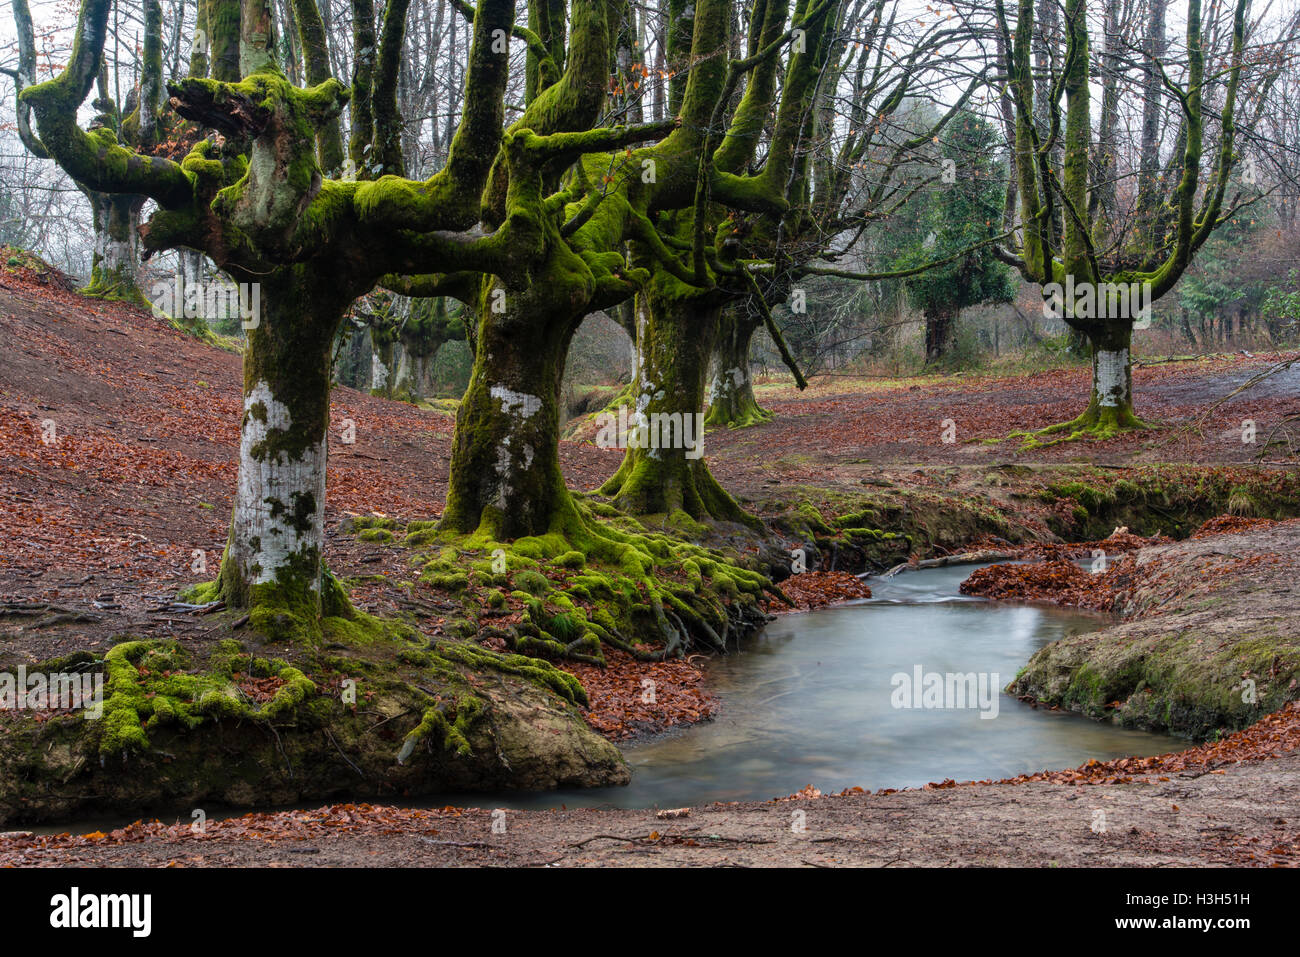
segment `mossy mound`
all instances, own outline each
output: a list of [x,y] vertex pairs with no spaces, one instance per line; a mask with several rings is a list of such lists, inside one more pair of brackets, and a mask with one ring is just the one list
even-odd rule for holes
[[765,511],[775,511],[768,523],[804,548],[806,568],[855,572],[883,570],[913,558],[925,558],[958,550],[981,538],[995,537],[1014,542],[1026,540],[1028,532],[1009,521],[988,499],[967,495],[893,488],[886,491],[852,494],[798,486],[791,490],[791,497],[765,502]]
[[[182,811],[208,803],[253,806],[338,797],[412,796],[466,790],[603,786],[627,783],[630,775],[619,751],[585,725],[576,707],[588,703],[578,679],[544,661],[452,641],[394,638],[357,650],[311,653],[292,663],[264,656],[230,638],[203,655],[174,641],[125,640],[101,657],[83,653],[77,663],[104,677],[103,717],[88,721],[85,713],[61,713],[41,722],[21,716],[7,720],[0,738],[0,824],[51,820],[85,811],[134,813],[149,808]],[[65,661],[36,667],[63,668]]]
[[1300,624],[1294,615],[1290,595],[1297,569],[1295,559],[1300,541],[1300,526],[1291,523],[1235,534],[1217,535],[1141,550],[1121,605],[1133,619],[1103,630],[1066,637],[1038,650],[1008,689],[1013,694],[1126,725],[1202,739],[1245,727],[1300,696]]
[[[1123,633],[1077,636],[1060,640],[1038,651],[1008,689],[1010,693],[1130,727],[1169,732],[1202,741],[1218,732],[1243,729],[1298,696],[1290,684],[1300,679],[1300,641],[1276,624],[1258,623],[1225,641],[1205,642],[1195,630],[1177,630],[1125,640]],[[1250,694],[1244,676],[1254,676]]]
[[1286,471],[1223,467],[1163,465],[1131,469],[1121,473],[1104,469],[1085,469],[1068,479],[1048,483],[1039,495],[1049,505],[1065,504],[1070,508],[1058,508],[1048,522],[1053,531],[1069,540],[1096,540],[1106,538],[1117,526],[1125,526],[1136,534],[1185,538],[1208,519],[1228,513],[1258,518],[1282,519],[1300,516],[1300,474]]
[[730,638],[747,633],[766,619],[757,602],[764,590],[774,588],[755,557],[683,541],[678,534],[702,534],[708,531],[688,517],[665,517],[665,531],[655,531],[606,504],[577,501],[547,534],[500,542],[488,526],[469,536],[439,530],[430,522],[410,522],[400,542],[411,550],[410,563],[418,572],[418,584],[446,594],[461,607],[453,627],[493,646],[546,659],[604,663],[604,646],[616,647],[644,659],[678,655],[695,646],[724,651]]

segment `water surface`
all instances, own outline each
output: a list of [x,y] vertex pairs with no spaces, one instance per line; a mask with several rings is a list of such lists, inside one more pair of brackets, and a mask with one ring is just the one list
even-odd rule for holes
[[[623,747],[634,777],[628,787],[529,793],[449,794],[420,801],[415,806],[438,807],[447,805],[538,809],[564,806],[676,807],[722,801],[767,800],[812,785],[827,793],[856,785],[867,789],[917,787],[933,781],[997,779],[1045,769],[1074,767],[1088,760],[1163,753],[1187,746],[1182,739],[1119,728],[1075,715],[1033,708],[1000,691],[1038,648],[1061,637],[1106,626],[1105,617],[1044,606],[997,603],[960,595],[957,588],[976,565],[904,572],[889,580],[872,579],[873,599],[780,618],[733,653],[707,662],[710,689],[721,701],[715,720]],[[925,672],[996,676],[996,717],[982,718],[977,707],[932,709],[895,707],[894,674],[912,675],[917,665]],[[83,825],[111,829],[126,821],[86,821]],[[245,813],[207,809],[212,819]],[[71,829],[63,825],[32,830],[51,831]]]
[[[708,662],[709,686],[721,701],[720,713],[713,721],[623,748],[634,775],[627,788],[489,796],[496,806],[537,808],[559,806],[674,807],[720,801],[760,800],[790,794],[810,784],[826,792],[847,788],[916,787],[932,781],[996,779],[1049,768],[1074,767],[1088,760],[1156,754],[1187,746],[1181,739],[1120,728],[1075,715],[1033,708],[1000,691],[1038,648],[1061,637],[1106,626],[1105,617],[1043,606],[996,603],[959,595],[958,586],[977,565],[903,572],[891,580],[871,580],[872,600],[778,619],[734,653]],[[982,718],[978,708],[919,709],[894,707],[894,674],[913,675],[917,665],[927,672],[997,676],[996,717]],[[462,794],[453,803],[477,803]]]

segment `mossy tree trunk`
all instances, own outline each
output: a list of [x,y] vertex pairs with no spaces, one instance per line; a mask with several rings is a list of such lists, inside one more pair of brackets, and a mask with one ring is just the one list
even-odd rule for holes
[[228,542],[217,584],[218,593],[230,607],[250,609],[254,627],[272,636],[290,638],[310,634],[322,611],[322,594],[326,595],[326,613],[332,611],[322,562],[332,340],[356,293],[313,264],[278,268],[263,276],[232,274],[240,282],[260,282],[260,314],[249,332],[244,357],[243,414],[241,421],[238,479]]
[[478,312],[480,319],[470,383],[457,412],[447,498],[441,526],[457,533],[471,533],[481,528],[497,541],[544,533],[561,512],[568,513],[571,504],[559,463],[559,430],[561,419],[561,384],[569,345],[583,310],[576,314],[557,293],[564,286],[547,282],[545,267],[534,284],[520,290],[507,290],[494,279],[484,281]]
[[140,214],[145,201],[143,196],[91,192],[95,240],[90,281],[82,291],[86,296],[144,304],[145,298],[139,287],[137,276],[139,257],[139,232]]
[[703,430],[704,384],[723,309],[717,291],[702,295],[685,295],[685,286],[663,276],[650,283],[650,290],[637,298],[638,365],[634,373],[636,423],[648,426],[648,434],[630,428],[624,459],[618,471],[599,490],[614,497],[616,506],[637,514],[684,513],[695,519],[752,521],[712,476],[703,457]]
[[1086,410],[1075,422],[1076,426],[1095,430],[1100,433],[1110,433],[1129,428],[1141,428],[1145,426],[1135,414],[1133,408],[1131,346],[1131,323],[1125,319],[1087,334],[1092,354],[1092,384],[1090,400]]
[[[41,141],[68,174],[83,187],[124,197],[147,196],[158,204],[140,238],[147,254],[180,247],[201,249],[237,283],[257,283],[260,312],[247,320],[239,473],[228,543],[217,582],[203,587],[235,607],[248,608],[251,626],[276,639],[320,635],[323,617],[349,612],[345,596],[323,569],[321,557],[332,343],[349,305],[388,274],[419,275],[442,269],[453,255],[467,271],[478,265],[479,244],[462,236],[478,220],[478,200],[501,139],[509,56],[495,40],[512,28],[514,9],[510,0],[480,0],[476,9],[461,120],[444,168],[424,182],[387,177],[381,182],[323,179],[317,152],[318,133],[337,120],[349,94],[333,77],[305,90],[290,84],[275,62],[275,35],[268,0],[208,0],[205,12],[212,39],[212,80],[190,77],[170,85],[170,102],[179,116],[225,136],[201,140],[181,164],[164,156],[144,156],[120,144],[110,130],[82,131],[75,116],[99,76],[111,8],[110,0],[83,0],[71,51],[61,74],[23,91],[21,103],[34,109]],[[394,21],[387,37],[397,50],[401,32]]]
[[754,394],[750,360],[752,337],[762,323],[732,308],[723,311],[713,359],[713,367],[708,397],[709,405],[705,421],[707,426],[745,427],[771,420],[772,414],[759,405]]
[[396,385],[396,360],[398,345],[394,330],[371,325],[370,334],[372,351],[371,356],[370,391],[372,395],[389,398],[393,396]]

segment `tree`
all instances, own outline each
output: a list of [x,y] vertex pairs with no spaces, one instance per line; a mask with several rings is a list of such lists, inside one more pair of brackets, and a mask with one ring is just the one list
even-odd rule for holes
[[[751,217],[745,244],[752,284],[742,285],[742,296],[721,313],[707,424],[741,426],[765,420],[769,416],[754,400],[748,358],[752,336],[765,327],[800,389],[807,383],[797,360],[799,341],[822,340],[835,324],[836,308],[813,308],[815,288],[809,276],[834,276],[863,281],[918,275],[936,264],[917,260],[902,268],[878,273],[849,271],[835,264],[842,259],[861,259],[861,237],[872,225],[895,219],[941,177],[929,147],[984,82],[980,69],[970,71],[953,51],[963,45],[976,20],[955,29],[941,16],[904,17],[898,5],[886,0],[855,0],[842,6],[797,133],[798,160],[792,165],[785,197],[787,206],[780,216]],[[916,105],[940,99],[954,88],[962,92],[945,110],[919,110]],[[774,321],[768,304],[792,300],[785,329]],[[796,346],[793,351],[785,341],[787,333]]]
[[372,394],[413,401],[423,398],[423,385],[429,365],[443,344],[465,338],[462,310],[450,311],[445,298],[411,298],[380,290],[368,297],[366,307],[355,310],[368,325],[372,354],[370,389]]
[[[308,639],[320,633],[322,617],[352,615],[345,595],[321,564],[331,346],[347,308],[387,273],[426,272],[463,257],[471,244],[456,235],[478,219],[476,196],[486,179],[501,133],[507,53],[497,39],[512,28],[513,4],[486,0],[479,5],[467,74],[467,105],[446,167],[427,181],[325,179],[318,154],[318,131],[328,136],[348,95],[332,76],[306,89],[292,86],[277,63],[271,7],[262,0],[209,0],[207,12],[214,78],[185,78],[169,86],[170,102],[180,116],[218,132],[195,146],[181,162],[137,153],[108,136],[79,129],[75,115],[98,74],[107,27],[110,0],[82,0],[71,58],[59,77],[24,90],[20,100],[35,112],[41,142],[70,176],[99,192],[148,196],[159,208],[140,231],[146,254],[182,246],[202,250],[237,283],[260,285],[261,314],[252,320],[244,356],[244,394],[238,485],[225,555],[210,594],[249,611],[252,625],[272,637]],[[309,74],[319,76],[324,52],[317,43],[303,42]],[[319,17],[309,0],[296,4],[299,27]],[[400,46],[397,30],[387,35]]]
[[970,112],[964,112],[945,128],[941,140],[941,155],[952,184],[931,191],[910,212],[912,231],[910,245],[894,263],[900,269],[928,260],[948,257],[966,249],[956,261],[905,280],[910,300],[925,316],[925,363],[941,363],[951,352],[954,320],[963,308],[989,302],[1010,303],[1015,291],[1008,268],[994,256],[990,247],[977,245],[995,237],[1001,215],[1006,176],[1003,168],[994,160],[997,134],[992,126]]
[[[99,144],[121,144],[134,151],[148,154],[167,146],[166,137],[177,132],[177,116],[162,109],[162,12],[158,0],[146,0],[144,7],[145,36],[138,89],[132,90],[122,105],[110,94],[108,70],[97,69],[94,77],[97,93],[93,106],[99,111],[90,124],[88,134]],[[90,279],[82,293],[94,297],[146,303],[136,275],[139,258],[138,222],[147,196],[96,189],[73,177],[74,183],[91,204],[94,246]],[[6,71],[14,79],[17,98],[16,110],[19,138],[28,151],[39,159],[56,158],[31,128],[30,106],[23,100],[23,91],[36,82],[36,53],[33,22],[27,0],[12,0],[19,52],[18,67]]]
[[[705,379],[725,305],[740,292],[754,291],[752,275],[738,262],[749,228],[732,213],[749,211],[780,217],[789,207],[788,193],[800,163],[799,142],[809,123],[819,75],[830,53],[842,6],[836,2],[797,0],[792,9],[776,1],[753,6],[748,56],[724,62],[721,53],[729,48],[729,13],[726,3],[703,3],[695,5],[693,67],[682,97],[682,129],[698,129],[699,171],[694,205],[661,217],[660,228],[671,247],[691,252],[691,276],[662,268],[641,291],[637,303],[636,413],[650,423],[677,423],[682,430],[703,414]],[[640,514],[663,513],[750,523],[754,522],[713,478],[698,448],[680,430],[675,441],[629,442],[619,471],[599,489],[621,507]],[[778,59],[788,15],[798,24],[799,42],[791,47],[777,105]],[[763,167],[751,176],[744,173],[754,159],[767,115],[775,110],[776,118]],[[748,81],[724,135],[714,134],[743,76]]]
[[[640,317],[675,311],[666,328],[638,319],[639,371],[641,382],[660,382],[637,411],[677,416],[700,409],[711,326],[690,321],[700,302],[718,309],[727,296],[717,282],[735,253],[727,226],[710,213],[710,201],[739,208],[778,209],[795,130],[772,155],[770,168],[752,178],[733,172],[744,163],[705,162],[719,147],[742,158],[752,149],[770,100],[771,85],[750,84],[724,139],[711,131],[744,74],[775,70],[776,55],[794,36],[785,26],[789,7],[780,3],[763,6],[761,36],[767,41],[753,57],[738,61],[725,58],[730,5],[724,0],[704,1],[674,6],[668,56],[678,56],[689,42],[692,68],[669,83],[670,104],[679,106],[679,122],[647,124],[641,138],[660,137],[658,144],[598,156],[595,149],[623,144],[610,130],[588,129],[604,105],[614,19],[603,5],[575,0],[562,73],[554,52],[537,49],[538,75],[559,78],[536,92],[508,134],[506,149],[539,135],[553,144],[553,154],[534,182],[523,184],[499,162],[487,192],[484,219],[490,225],[521,219],[520,198],[545,197],[545,214],[529,221],[537,236],[533,248],[478,286],[475,369],[458,417],[444,528],[465,533],[480,531],[497,540],[562,532],[577,544],[597,544],[573,506],[558,465],[559,389],[566,351],[578,324],[589,314],[637,296]],[[623,471],[604,491],[635,511],[667,511],[652,500],[661,486],[675,502],[674,477],[660,482],[657,459],[640,460],[631,449]],[[739,517],[739,510],[712,480],[706,480],[709,507],[701,503],[693,461],[673,455],[671,468],[683,480],[676,485],[695,513]],[[806,24],[808,49],[815,50],[834,0],[795,5],[795,22]],[[792,75],[805,85],[806,63]]]
[[[1075,419],[1040,431],[1031,441],[1047,436],[1102,438],[1145,425],[1133,411],[1130,346],[1133,324],[1144,313],[1139,303],[1155,302],[1172,288],[1211,233],[1233,212],[1223,203],[1235,157],[1234,147],[1243,65],[1248,0],[1237,0],[1233,11],[1230,48],[1207,76],[1201,0],[1188,0],[1183,83],[1179,83],[1163,50],[1163,3],[1154,3],[1142,57],[1147,118],[1158,114],[1164,95],[1177,102],[1179,119],[1170,176],[1155,176],[1159,139],[1144,120],[1137,209],[1130,223],[1112,219],[1101,203],[1090,204],[1093,125],[1091,78],[1118,67],[1108,57],[1094,58],[1089,41],[1086,0],[1065,0],[1063,29],[1066,48],[1061,70],[1050,77],[1048,89],[1036,88],[1030,53],[1035,31],[1034,0],[1019,0],[1013,32],[1003,1],[997,0],[1000,44],[1014,115],[1014,185],[1019,203],[1018,242],[1000,251],[1001,257],[1053,297],[1067,324],[1088,337],[1093,357],[1092,391],[1086,410]],[[1215,111],[1219,117],[1218,140],[1206,148],[1207,122]],[[1207,90],[1222,82],[1222,102],[1214,112],[1206,101]],[[1049,119],[1046,137],[1034,121],[1042,110]],[[1209,177],[1202,185],[1202,165],[1209,156]],[[1059,162],[1052,160],[1058,145],[1063,148]]]

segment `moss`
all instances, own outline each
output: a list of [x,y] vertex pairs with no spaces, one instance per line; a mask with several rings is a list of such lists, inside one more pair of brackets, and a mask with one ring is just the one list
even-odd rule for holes
[[1244,508],[1257,517],[1286,518],[1300,514],[1300,476],[1278,472],[1271,473],[1242,468],[1220,467],[1210,470],[1180,465],[1164,465],[1133,468],[1120,479],[1100,469],[1085,469],[1079,478],[1047,483],[1040,496],[1047,503],[1074,500],[1066,523],[1053,513],[1047,517],[1053,532],[1079,540],[1106,538],[1116,526],[1126,526],[1139,535],[1162,534],[1177,538],[1185,537],[1210,518]]
[[[360,532],[364,530],[395,530],[400,527],[398,522],[390,517],[378,515],[351,516],[346,524],[349,531]],[[430,524],[417,522],[410,525],[424,527]]]
[[[149,730],[164,724],[192,730],[208,719],[264,722],[291,721],[299,707],[316,693],[316,686],[301,671],[284,663],[255,660],[243,653],[239,643],[229,639],[219,644],[204,669],[194,669],[189,654],[179,642],[139,640],[117,644],[104,655],[105,703],[98,744],[101,755],[120,755],[149,749]],[[232,678],[242,671],[252,674],[254,668],[268,677],[279,677],[283,682],[270,700],[260,707],[248,701]]]
[[181,588],[178,592],[177,598],[183,602],[197,604],[207,604],[221,599],[221,592],[217,581],[198,583]]
[[569,550],[554,558],[554,564],[564,568],[575,569],[582,568],[586,562],[586,557],[581,551],[575,550]]
[[531,595],[543,595],[551,589],[550,581],[545,576],[533,571],[523,571],[514,575],[514,584],[516,588]]
[[[1098,718],[1110,718],[1124,725],[1185,735],[1200,740],[1223,728],[1236,729],[1248,726],[1264,714],[1277,709],[1296,694],[1290,684],[1300,672],[1300,653],[1291,637],[1265,629],[1204,642],[1193,631],[1178,631],[1120,642],[1089,635],[1063,639],[1038,651],[1010,686],[1011,692]],[[1258,681],[1256,701],[1243,700],[1243,675]]]
[[458,570],[427,569],[421,575],[420,580],[439,590],[454,592],[464,591],[470,584],[468,573]]
[[445,748],[465,757],[472,756],[472,750],[466,736],[472,724],[481,712],[482,706],[480,700],[470,697],[455,703],[453,721],[448,721],[441,706],[433,706],[426,709],[419,725],[407,735],[397,756],[398,764],[404,763],[408,760],[418,744],[430,739],[440,740]]
[[1152,426],[1138,418],[1133,412],[1131,403],[1115,406],[1099,406],[1095,396],[1086,411],[1073,420],[1057,424],[1032,432],[1019,431],[1010,433],[1008,437],[1023,439],[1019,451],[1029,451],[1069,442],[1089,440],[1096,441],[1106,441],[1129,431],[1150,430]]

